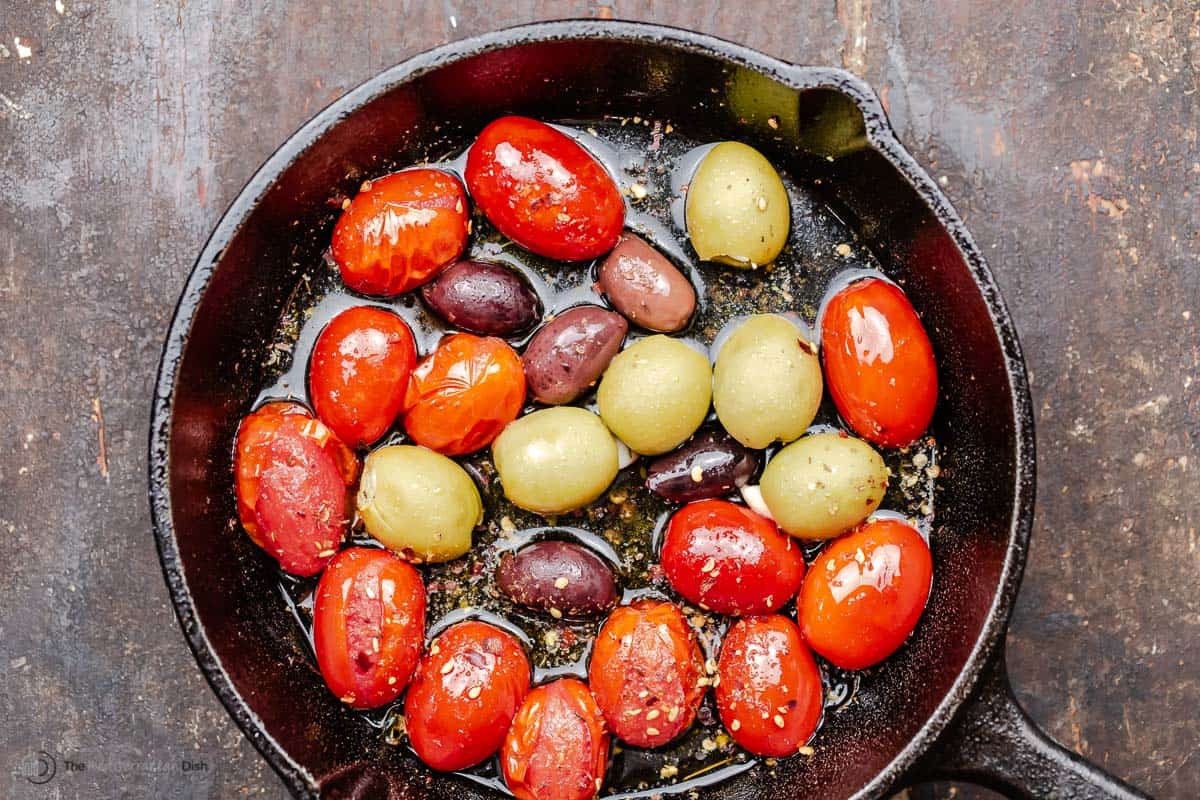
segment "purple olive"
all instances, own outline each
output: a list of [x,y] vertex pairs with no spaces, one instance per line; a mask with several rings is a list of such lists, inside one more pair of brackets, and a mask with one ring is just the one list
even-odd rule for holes
[[701,431],[675,451],[655,459],[648,467],[647,488],[672,502],[685,503],[702,499],[720,497],[748,483],[760,466],[760,454],[744,446],[722,429],[708,429]]
[[552,405],[568,403],[582,395],[596,382],[620,349],[628,328],[626,320],[618,314],[598,306],[587,305],[569,309],[548,323],[534,335],[523,356],[527,383],[531,394],[537,401]]
[[497,570],[497,582],[500,590],[517,604],[548,613],[555,617],[582,618],[597,616],[612,608],[617,602],[616,580],[609,564],[590,550],[578,544],[554,540],[535,543],[502,557]]
[[498,264],[474,261],[461,261],[452,265],[420,289],[424,301],[434,313],[455,327],[478,334],[511,338],[530,330],[541,319],[541,304],[536,294],[526,281],[513,270]]
[[599,287],[616,309],[640,327],[657,332],[676,332],[686,327],[696,307],[696,293],[688,279],[664,256],[636,235],[625,233],[600,267],[598,277]]

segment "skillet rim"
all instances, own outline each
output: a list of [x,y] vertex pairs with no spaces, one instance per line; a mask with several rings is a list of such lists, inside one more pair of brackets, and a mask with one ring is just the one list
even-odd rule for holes
[[212,647],[197,614],[183,571],[170,508],[170,438],[178,371],[196,311],[225,250],[282,173],[328,131],[362,106],[416,78],[461,59],[516,46],[564,40],[596,40],[663,46],[752,69],[794,89],[830,88],[850,97],[864,117],[867,140],[917,192],[955,242],[986,305],[1001,346],[1012,400],[1015,482],[1008,541],[997,588],[983,628],[950,689],[909,743],[851,799],[875,798],[901,783],[920,758],[933,746],[977,686],[1004,637],[1024,568],[1032,528],[1036,465],[1032,404],[1021,348],[1013,322],[984,257],[951,202],[898,139],[875,92],[864,80],[842,68],[793,64],[715,36],[653,23],[605,20],[573,19],[529,23],[454,41],[413,56],[374,75],[323,109],[287,138],[255,172],[222,215],[190,271],[172,317],[157,371],[149,440],[148,476],[152,526],[171,601],[195,659],[216,695],[242,731],[297,798],[319,798],[319,784],[310,771],[298,762],[269,734],[233,684]]

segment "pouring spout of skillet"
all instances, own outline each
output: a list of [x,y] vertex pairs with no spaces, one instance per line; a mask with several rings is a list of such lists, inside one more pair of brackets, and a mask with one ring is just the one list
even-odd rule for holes
[[262,167],[226,212],[195,264],[171,324],[159,371],[150,446],[150,489],[156,538],[173,603],[198,663],[232,716],[296,796],[478,798],[503,796],[495,784],[432,773],[403,748],[393,747],[327,693],[277,589],[278,577],[244,536],[231,536],[230,449],[238,419],[250,409],[265,376],[250,354],[264,352],[307,268],[320,263],[339,209],[329,198],[350,195],[365,178],[460,151],[486,123],[508,113],[584,124],[613,117],[665,120],[701,141],[746,141],[792,174],[804,174],[826,209],[855,232],[861,246],[902,279],[937,351],[941,388],[934,425],[944,480],[933,537],[936,577],[924,619],[907,644],[850,704],[827,717],[813,755],[759,765],[702,790],[706,798],[878,798],[917,779],[948,774],[986,782],[1014,796],[1137,797],[1138,793],[1064,751],[1035,729],[1011,699],[1003,673],[1003,637],[1024,564],[1032,522],[1035,457],[1030,397],[1016,331],[983,258],[948,200],[897,141],[873,91],[844,70],[790,65],[749,49],[688,31],[635,23],[564,21],[510,29],[446,45],[392,67],[341,98],[294,134]]

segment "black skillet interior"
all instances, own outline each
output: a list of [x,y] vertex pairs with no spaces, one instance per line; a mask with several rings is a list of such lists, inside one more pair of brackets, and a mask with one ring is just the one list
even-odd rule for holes
[[329,198],[352,193],[364,178],[462,147],[483,124],[504,113],[523,113],[543,119],[597,119],[610,115],[671,119],[695,139],[748,141],[790,172],[818,179],[830,204],[890,273],[904,276],[906,290],[925,320],[938,355],[942,390],[935,426],[943,467],[935,536],[936,579],[928,611],[913,639],[847,710],[832,717],[821,730],[820,757],[789,759],[723,783],[718,792],[724,798],[874,797],[892,785],[943,728],[1002,632],[1024,557],[1032,499],[1032,439],[1024,377],[1012,327],[974,247],[931,183],[894,141],[871,92],[841,71],[792,67],[736,46],[682,31],[632,24],[563,22],[506,31],[436,50],[381,75],[326,110],[278,151],[229,210],[196,266],[178,310],[164,356],[152,430],[151,481],[157,535],[174,603],[202,667],[238,723],[298,796],[325,796],[468,798],[489,796],[485,789],[432,774],[348,712],[325,689],[276,588],[276,576],[233,522],[230,445],[236,426],[263,383],[260,358],[303,271],[321,258],[338,210]]

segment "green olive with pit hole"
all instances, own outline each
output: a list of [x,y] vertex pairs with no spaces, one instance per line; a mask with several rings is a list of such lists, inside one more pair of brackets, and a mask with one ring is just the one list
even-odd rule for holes
[[598,391],[599,414],[610,430],[634,452],[644,455],[656,455],[672,450],[695,432],[707,415],[712,397],[712,371],[707,357],[681,341],[664,335],[655,335],[637,341],[615,357],[602,377]]
[[410,445],[391,445],[374,451],[366,457],[357,498],[357,510],[369,534],[389,549],[413,562],[439,562],[452,560],[466,553],[471,547],[473,528],[482,521],[483,511],[480,494],[470,475],[450,458],[423,447]]
[[883,459],[871,446],[859,439],[840,433],[821,433],[804,437],[780,450],[768,464],[763,473],[760,486],[763,499],[772,516],[781,529],[799,539],[820,540],[835,537],[863,521],[879,507],[887,488],[889,473]]
[[577,509],[594,501],[609,487],[618,473],[619,461],[617,443],[600,418],[588,410],[570,406],[560,406],[535,411],[509,424],[492,444],[493,461],[506,496],[518,507],[545,515],[552,515]]
[[801,437],[812,423],[821,401],[823,388],[822,372],[815,347],[794,323],[781,315],[763,314],[750,316],[730,334],[717,354],[714,372],[714,405],[719,419],[726,431],[746,447],[761,449],[776,441],[789,442]]
[[722,142],[714,147],[704,156],[687,188],[685,211],[686,226],[693,248],[701,259],[751,269],[773,262],[786,244],[790,221],[790,202],[781,178],[769,161],[755,149],[739,142]]

